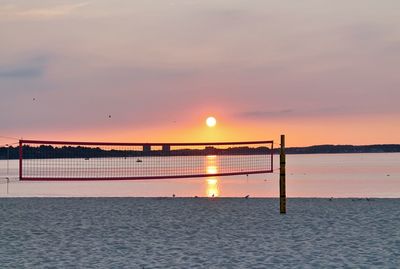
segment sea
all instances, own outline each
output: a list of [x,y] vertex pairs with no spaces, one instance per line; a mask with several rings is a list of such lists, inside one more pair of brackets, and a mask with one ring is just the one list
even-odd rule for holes
[[[171,179],[128,181],[53,182],[44,182],[40,181],[28,182],[18,180],[18,160],[0,160],[0,197],[173,197],[243,197],[249,195],[249,197],[279,197],[279,163],[278,156],[274,156],[274,173],[219,177]],[[367,154],[323,154],[287,155],[287,174],[286,185],[288,197],[333,197],[337,198],[354,197],[363,197],[396,198],[400,197],[400,153],[369,153]],[[211,167],[215,170],[223,171],[225,167]],[[209,171],[210,166],[203,169]]]

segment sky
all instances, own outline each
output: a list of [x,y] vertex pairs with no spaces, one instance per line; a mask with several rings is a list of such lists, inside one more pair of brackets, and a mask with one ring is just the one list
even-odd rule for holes
[[[280,134],[286,134],[288,146],[303,146],[319,144],[357,144],[400,143],[400,1],[394,0],[299,1],[237,0],[189,0],[185,1],[149,0],[78,1],[46,0],[0,0],[0,144],[9,142],[4,136],[29,139],[143,142],[185,142],[251,140],[278,140]],[[204,122],[208,115],[216,116],[218,125],[209,129]]]

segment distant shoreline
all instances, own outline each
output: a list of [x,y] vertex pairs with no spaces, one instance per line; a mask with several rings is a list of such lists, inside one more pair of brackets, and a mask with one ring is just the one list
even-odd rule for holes
[[[350,145],[317,145],[305,147],[290,147],[285,150],[286,154],[340,154],[363,153],[400,153],[400,144],[378,144],[376,145],[362,145],[358,146]],[[275,153],[279,153],[279,148],[275,149]]]
[[[327,144],[325,145],[316,145],[304,147],[290,147],[286,148],[285,152],[289,155],[302,154],[343,154],[366,153],[400,153],[400,144],[386,144],[364,145],[354,146],[356,145],[333,145]],[[11,159],[18,159],[19,157],[18,146],[14,147],[11,146],[9,149],[6,147],[0,147],[0,160]],[[274,154],[279,154],[279,148],[274,148]],[[96,156],[89,156],[92,157],[98,157]],[[265,154],[265,152],[262,153]],[[6,157],[9,156],[9,158]]]

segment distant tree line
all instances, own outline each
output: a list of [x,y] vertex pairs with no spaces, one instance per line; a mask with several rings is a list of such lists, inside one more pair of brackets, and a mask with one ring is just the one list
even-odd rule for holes
[[[295,147],[287,148],[286,151],[287,154],[319,154],[352,153],[387,153],[400,152],[400,144],[379,144],[377,145],[364,145],[360,146],[348,145],[318,145],[306,147]],[[280,151],[276,148],[276,152]]]
[[[42,145],[38,147],[32,147],[27,145],[23,147],[23,159],[40,159],[63,158],[90,158],[131,157],[160,156],[195,156],[218,155],[245,155],[266,154],[270,153],[270,149],[266,147],[259,147],[253,148],[245,146],[246,147],[234,147],[222,149],[211,147],[207,147],[203,149],[193,149],[155,150],[150,150],[146,149],[140,150],[125,150],[111,149],[109,150],[98,147],[65,146],[61,147],[54,147],[50,145]],[[19,159],[19,147],[2,147],[0,150],[0,159]]]
[[[207,147],[204,149],[190,149],[160,150],[118,150],[114,149],[108,150],[97,147],[83,147],[79,146],[75,147],[70,146],[56,147],[48,145],[43,145],[38,147],[23,146],[23,152],[24,158],[90,158],[113,157],[130,157],[153,156],[194,156],[217,155],[243,155],[266,154],[270,154],[270,149],[266,147],[235,147],[223,149],[219,149],[214,147]],[[324,154],[347,153],[381,153],[400,152],[400,144],[384,144],[380,145],[367,145],[363,146],[343,145],[320,145],[305,147],[296,147],[286,148],[286,154]],[[19,147],[0,147],[0,159],[19,159]],[[279,154],[279,148],[275,148],[273,154]]]

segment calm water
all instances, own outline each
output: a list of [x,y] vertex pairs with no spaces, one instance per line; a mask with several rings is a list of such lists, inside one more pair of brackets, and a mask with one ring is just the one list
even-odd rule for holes
[[[289,197],[400,197],[400,153],[379,153],[377,154],[333,154],[311,155],[287,155],[287,193]],[[136,196],[143,197],[172,196],[172,195],[188,197],[193,196],[208,196],[235,197],[249,195],[253,197],[278,197],[279,173],[257,175],[225,177],[219,178],[213,177],[205,178],[137,181],[91,182],[20,182],[16,180],[11,180],[7,194],[6,182],[4,178],[7,174],[7,161],[1,160],[0,165],[0,196]],[[17,161],[13,160],[9,162],[8,174],[12,179],[18,176]],[[209,166],[205,165],[204,169],[212,172],[224,168],[214,164]],[[275,155],[275,168],[278,168],[278,159]]]

